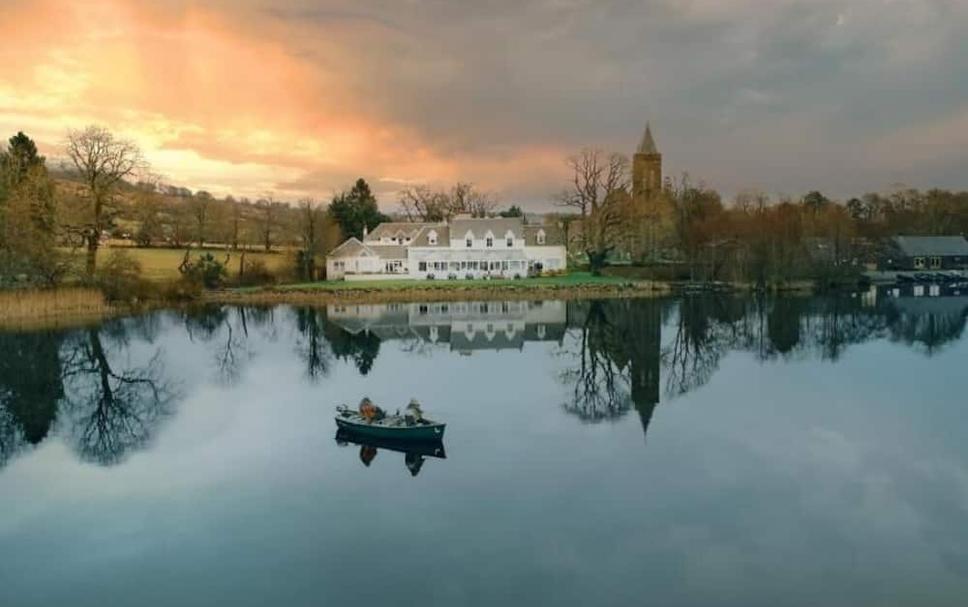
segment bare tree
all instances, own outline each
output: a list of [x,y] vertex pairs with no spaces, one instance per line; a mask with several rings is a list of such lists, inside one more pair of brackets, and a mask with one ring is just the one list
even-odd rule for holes
[[473,217],[483,218],[493,214],[498,204],[494,196],[489,193],[478,190],[473,184],[466,182],[457,182],[451,190],[448,199],[449,216],[460,214],[469,214]]
[[581,220],[581,244],[588,258],[592,272],[597,274],[605,264],[607,257],[616,246],[627,223],[630,178],[628,157],[617,153],[607,154],[600,149],[585,148],[576,155],[568,158],[567,163],[572,173],[571,186],[558,196],[558,205],[578,210]]
[[458,182],[448,191],[436,190],[426,185],[409,186],[400,192],[398,199],[401,209],[410,221],[438,222],[448,220],[459,214],[468,214],[474,217],[486,217],[493,214],[499,203],[492,194],[477,189],[471,182]]
[[321,231],[323,214],[317,202],[311,198],[305,198],[299,201],[299,235],[301,246],[298,255],[298,270],[303,279],[313,281],[316,277],[316,258],[319,253],[322,244]]
[[449,217],[449,200],[445,193],[436,191],[425,185],[417,185],[404,188],[399,194],[398,201],[402,211],[410,221],[437,222],[445,220]]
[[207,224],[210,218],[210,211],[214,200],[211,194],[206,191],[198,191],[190,200],[191,213],[195,223],[196,239],[199,248],[202,248],[205,242]]
[[266,252],[270,252],[272,243],[272,235],[276,226],[276,210],[277,204],[271,196],[260,200],[255,204],[261,213],[261,222],[259,228],[260,237],[263,243]]
[[91,125],[81,131],[69,130],[65,146],[66,154],[84,182],[91,205],[91,213],[84,230],[87,247],[86,271],[91,276],[96,269],[96,259],[102,230],[106,228],[105,211],[122,180],[138,176],[148,167],[141,151],[134,142],[117,138],[105,128]]
[[244,198],[238,201],[230,196],[226,198],[226,202],[229,203],[231,210],[231,226],[230,243],[233,250],[238,250],[239,246],[241,218],[242,204],[249,202]]

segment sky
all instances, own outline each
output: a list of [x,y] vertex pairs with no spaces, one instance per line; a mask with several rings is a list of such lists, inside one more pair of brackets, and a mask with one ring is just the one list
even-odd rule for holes
[[968,147],[968,1],[956,0],[397,0],[312,1],[306,0],[0,0],[0,137],[24,130],[52,160],[61,155],[66,131],[97,123],[140,144],[155,171],[170,183],[223,195],[326,199],[361,176],[370,182],[383,207],[393,209],[400,188],[419,183],[442,187],[461,179],[493,193],[503,203],[543,210],[568,183],[566,158],[586,146],[632,154],[648,120],[663,156],[666,175],[688,174],[729,196],[748,187],[795,197],[815,188],[840,198],[899,186],[965,189]]

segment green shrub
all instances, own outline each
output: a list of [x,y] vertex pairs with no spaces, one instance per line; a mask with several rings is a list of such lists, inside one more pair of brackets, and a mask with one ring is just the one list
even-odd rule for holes
[[126,251],[122,249],[114,249],[99,266],[95,275],[95,282],[109,302],[129,302],[134,303],[148,299],[155,295],[155,290],[152,284],[143,278],[141,264]]
[[198,284],[206,288],[212,289],[221,287],[224,283],[227,273],[225,264],[219,261],[210,253],[205,253],[198,256],[195,260],[191,260],[187,254],[179,268],[184,280]]

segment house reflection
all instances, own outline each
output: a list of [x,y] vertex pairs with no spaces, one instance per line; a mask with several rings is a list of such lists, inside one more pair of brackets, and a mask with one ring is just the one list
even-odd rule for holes
[[420,345],[442,345],[457,353],[468,355],[480,350],[521,350],[527,342],[561,342],[566,330],[567,304],[561,301],[478,301],[472,302],[404,303],[345,305],[327,306],[327,320],[351,334],[371,334],[382,340],[408,340]]

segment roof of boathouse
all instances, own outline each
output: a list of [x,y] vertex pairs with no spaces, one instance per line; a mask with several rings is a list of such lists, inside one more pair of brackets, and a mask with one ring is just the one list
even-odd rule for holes
[[968,240],[961,236],[896,236],[892,240],[904,254],[914,257],[927,256],[968,256]]

